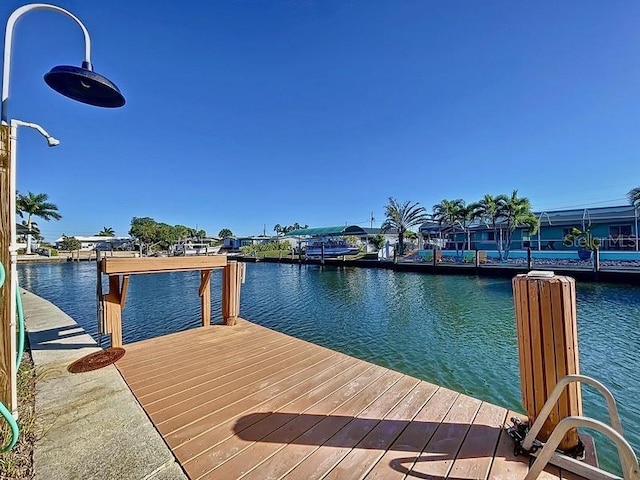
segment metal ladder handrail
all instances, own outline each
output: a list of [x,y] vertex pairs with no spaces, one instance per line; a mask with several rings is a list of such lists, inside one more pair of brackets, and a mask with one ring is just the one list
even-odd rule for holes
[[[535,480],[555,454],[556,449],[566,433],[572,428],[585,427],[594,429],[604,434],[615,443],[619,453],[624,480],[640,480],[640,474],[637,458],[632,448],[620,433],[610,426],[597,420],[580,416],[571,416],[563,419],[558,423],[527,474],[524,480]],[[599,472],[599,478],[618,479],[619,477],[591,466],[582,464],[576,460],[568,458],[569,463],[561,466],[566,469],[571,465],[580,464],[586,471]]]
[[[537,436],[566,386],[575,382],[591,385],[602,394],[606,401],[610,419],[612,425],[610,426],[596,420],[581,416],[575,416],[567,417],[558,423],[545,445],[525,480],[535,479],[540,472],[553,456],[554,452],[567,431],[572,428],[583,427],[589,427],[595,429],[608,436],[617,445],[620,462],[626,479],[640,480],[638,472],[638,461],[632,448],[623,436],[622,426],[614,397],[608,389],[601,383],[590,377],[582,375],[573,374],[563,377],[555,386],[522,443],[522,448],[526,451],[531,451]],[[539,473],[529,476],[534,469]],[[556,434],[562,425],[562,433]],[[627,470],[631,476],[627,476]]]

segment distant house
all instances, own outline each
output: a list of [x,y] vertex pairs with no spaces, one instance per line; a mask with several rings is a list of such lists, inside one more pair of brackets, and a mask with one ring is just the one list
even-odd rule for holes
[[[132,240],[128,237],[118,237],[96,236],[77,236],[69,235],[66,237],[73,237],[81,242],[81,250],[87,251],[96,249],[97,246],[101,250],[115,250],[128,249],[128,244],[132,244]],[[60,237],[55,242],[56,248],[60,249],[61,244],[65,237]]]
[[234,237],[236,236],[228,237],[224,238],[222,246],[220,250],[230,252],[239,251],[241,247],[252,245],[269,243],[272,239],[272,237],[260,235],[261,236]]
[[[526,227],[517,227],[513,233],[511,249],[514,250],[530,248],[534,250],[577,250],[579,245],[565,245],[564,240],[574,227],[583,230],[589,227],[591,235],[600,240],[600,250],[640,250],[638,239],[638,212],[632,205],[617,206],[533,212],[540,222],[539,231],[534,234]],[[420,230],[424,248],[434,248],[455,249],[456,245],[460,248],[468,248],[482,250],[495,250],[501,227],[506,228],[506,224],[498,224],[496,230],[482,222],[476,220],[468,226],[468,232],[457,225],[442,225],[432,221],[428,221],[421,225]]]
[[529,246],[533,249],[551,250],[566,249],[578,249],[577,245],[567,246],[563,244],[564,238],[571,233],[572,228],[584,229],[591,226],[590,231],[593,236],[601,241],[600,250],[637,250],[638,224],[637,210],[631,205],[618,206],[536,212],[535,214],[540,220],[541,227],[538,234],[529,234],[528,229],[519,229],[514,235],[518,234],[521,249]]

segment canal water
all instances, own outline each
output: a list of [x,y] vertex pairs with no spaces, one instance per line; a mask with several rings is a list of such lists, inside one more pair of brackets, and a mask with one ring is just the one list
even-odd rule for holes
[[[242,291],[241,317],[265,326],[508,408],[522,411],[517,348],[511,281],[500,279],[395,272],[386,270],[259,263],[247,265],[247,279]],[[626,437],[638,454],[640,446],[640,287],[608,284],[579,283],[577,287],[578,328],[581,372],[603,382],[613,393],[618,402]],[[199,326],[198,272],[132,275],[123,320],[124,344]],[[18,265],[21,286],[56,304],[96,338],[96,267],[94,262]],[[604,401],[588,387],[583,388],[585,414],[606,421]],[[606,469],[617,470],[617,453],[607,440],[596,436],[601,464]],[[215,320],[220,321],[221,274],[217,272],[212,279],[212,312]]]

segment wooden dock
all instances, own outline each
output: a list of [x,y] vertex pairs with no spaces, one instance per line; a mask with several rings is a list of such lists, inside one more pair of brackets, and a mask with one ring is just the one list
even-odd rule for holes
[[[514,444],[501,427],[515,414],[505,409],[391,370],[241,320],[233,327],[221,325],[208,326],[126,345],[127,354],[117,363],[118,369],[190,478],[242,479],[372,479],[381,478],[522,479],[528,470],[528,457],[513,455]],[[578,479],[574,475],[549,466],[540,478]]]

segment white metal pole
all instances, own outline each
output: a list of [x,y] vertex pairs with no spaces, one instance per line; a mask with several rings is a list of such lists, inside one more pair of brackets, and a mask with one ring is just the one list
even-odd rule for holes
[[10,270],[11,272],[9,284],[6,286],[9,298],[10,318],[10,356],[11,360],[9,364],[11,388],[11,404],[9,408],[16,419],[18,418],[17,403],[17,371],[16,362],[17,350],[16,341],[17,281],[17,244],[16,221],[16,173],[17,125],[13,124],[10,127],[10,173],[9,206],[10,238]]

